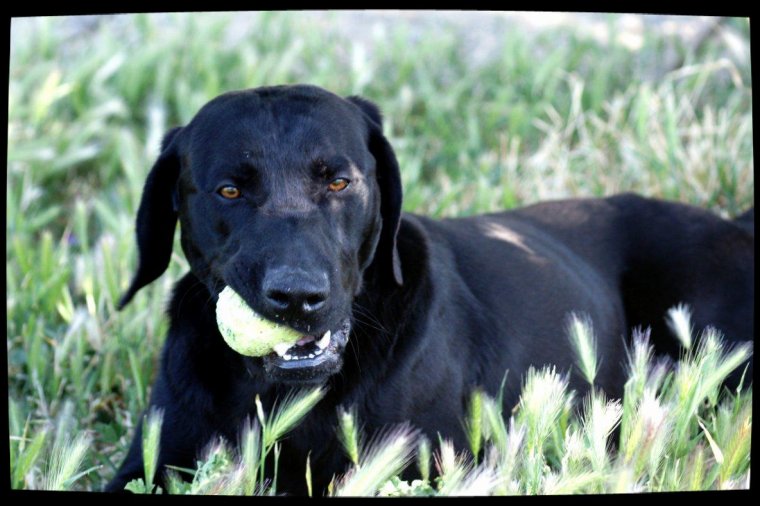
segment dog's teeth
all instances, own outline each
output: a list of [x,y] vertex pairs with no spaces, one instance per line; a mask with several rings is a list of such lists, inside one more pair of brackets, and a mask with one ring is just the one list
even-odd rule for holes
[[279,343],[275,345],[274,346],[274,350],[280,357],[284,357],[287,351],[290,349],[291,345],[289,345],[285,343]]
[[320,350],[322,350],[326,349],[330,342],[331,335],[331,331],[329,329],[323,336],[316,344]]
[[292,358],[292,356],[288,354],[286,354],[283,356],[284,360],[291,360]]
[[316,356],[312,353],[311,352],[308,356],[309,359],[310,357],[310,359],[315,357]]

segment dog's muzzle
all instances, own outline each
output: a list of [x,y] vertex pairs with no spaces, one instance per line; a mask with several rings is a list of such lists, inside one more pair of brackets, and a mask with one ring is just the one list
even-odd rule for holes
[[347,344],[351,328],[350,321],[346,318],[337,329],[327,331],[320,336],[305,335],[294,344],[280,346],[273,352],[262,357],[264,370],[268,379],[273,382],[294,383],[319,383],[340,370],[343,364],[343,353]]

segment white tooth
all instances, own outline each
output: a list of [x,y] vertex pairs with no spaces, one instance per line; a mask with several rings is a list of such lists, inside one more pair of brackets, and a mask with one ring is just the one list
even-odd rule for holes
[[291,355],[287,354],[286,354],[282,357],[286,360],[290,360],[292,359]]
[[274,346],[274,351],[281,357],[283,357],[290,348],[292,346],[285,343],[279,343],[275,345]]
[[329,329],[317,343],[315,344],[322,350],[326,349],[330,342],[331,335],[331,331]]
[[317,348],[314,353],[317,357],[319,355],[324,351],[320,349],[318,348]]
[[315,357],[315,355],[311,353],[308,355],[308,359],[309,357],[310,359]]

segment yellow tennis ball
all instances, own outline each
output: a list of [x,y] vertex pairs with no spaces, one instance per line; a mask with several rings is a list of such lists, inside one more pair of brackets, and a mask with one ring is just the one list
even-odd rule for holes
[[225,341],[232,349],[241,354],[249,356],[263,356],[273,351],[275,346],[280,343],[294,344],[303,336],[291,328],[270,321],[255,313],[246,303],[231,287],[227,286],[219,295],[216,310],[217,325]]

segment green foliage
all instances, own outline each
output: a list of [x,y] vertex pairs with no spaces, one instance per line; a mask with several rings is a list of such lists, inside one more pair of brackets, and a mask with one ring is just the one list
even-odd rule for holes
[[480,453],[482,441],[482,421],[483,393],[480,389],[476,389],[471,396],[469,406],[469,411],[466,417],[465,426],[465,431],[468,441],[470,450],[476,462]]
[[[633,50],[617,42],[604,43],[562,27],[531,34],[519,27],[496,36],[497,52],[477,65],[453,30],[415,32],[408,24],[371,34],[372,50],[327,29],[304,12],[265,12],[240,18],[239,13],[129,15],[77,20],[61,17],[13,19],[10,59],[6,217],[7,335],[11,487],[100,490],[122,462],[139,413],[145,411],[167,325],[163,312],[172,284],[188,267],[177,243],[167,272],[118,313],[115,308],[136,267],[134,219],[145,179],[167,128],[186,123],[207,100],[224,91],[271,84],[309,82],[343,95],[360,94],[376,102],[384,112],[385,128],[402,167],[405,210],[438,216],[458,216],[509,208],[546,198],[601,195],[627,190],[694,203],[730,217],[753,204],[752,90],[749,60],[734,48],[749,46],[748,20],[728,18],[698,47],[646,28],[640,50]],[[620,455],[603,457],[605,413],[618,409],[599,398],[590,402],[584,424],[572,417],[570,403],[574,398],[554,371],[534,371],[530,379],[514,377],[539,396],[541,381],[554,388],[550,411],[534,410],[528,394],[513,418],[486,394],[471,404],[467,426],[471,459],[407,436],[395,455],[406,463],[415,457],[424,479],[409,485],[393,477],[387,495],[485,490],[495,493],[622,491],[745,487],[749,473],[750,394],[740,393],[721,399],[715,382],[749,350],[732,356],[716,353],[717,336],[696,339],[675,371],[653,361],[643,333],[631,348],[630,378],[622,401]],[[277,440],[300,421],[318,394],[288,413],[285,404],[250,425],[239,455],[220,444],[211,448],[188,484],[173,475],[164,493],[264,493],[277,491],[274,476],[264,480],[261,454],[278,457]],[[356,468],[368,451],[355,416],[346,433],[355,444],[350,454]],[[447,482],[432,477],[431,465],[445,465]],[[679,55],[675,67],[663,67],[663,53]],[[148,493],[154,487],[147,476],[134,490]],[[619,17],[610,15],[609,34],[615,34]]]
[[386,482],[406,468],[412,459],[418,431],[407,426],[402,425],[377,436],[367,444],[358,463],[335,483],[333,485],[330,495],[337,496],[365,496],[374,495]]
[[596,341],[591,323],[587,320],[573,313],[569,321],[568,328],[568,332],[571,343],[578,359],[578,367],[582,374],[589,384],[593,386],[596,375],[598,371]]
[[154,408],[143,418],[143,432],[142,445],[145,481],[144,487],[145,493],[152,493],[154,489],[153,482],[156,476],[157,466],[159,454],[161,428],[163,421],[163,412]]
[[47,490],[60,491],[69,489],[74,482],[89,471],[78,473],[77,472],[83,460],[85,452],[89,450],[89,438],[83,434],[79,434],[73,441],[69,441],[68,438],[56,440],[50,452],[46,465],[46,469],[41,481],[41,490]]
[[[281,405],[274,404],[273,411],[267,419],[258,394],[255,400],[258,418],[261,425],[261,447],[259,467],[260,477],[260,484],[265,482],[265,459],[274,448],[276,457],[279,452],[277,442],[293,429],[324,396],[326,391],[320,387],[299,392],[293,391],[286,396]],[[276,491],[276,473],[272,489]],[[275,474],[278,466],[275,463]]]
[[359,450],[362,444],[359,437],[359,430],[356,424],[356,416],[355,409],[348,411],[341,407],[338,411],[339,428],[338,433],[341,443],[353,466],[359,466]]

